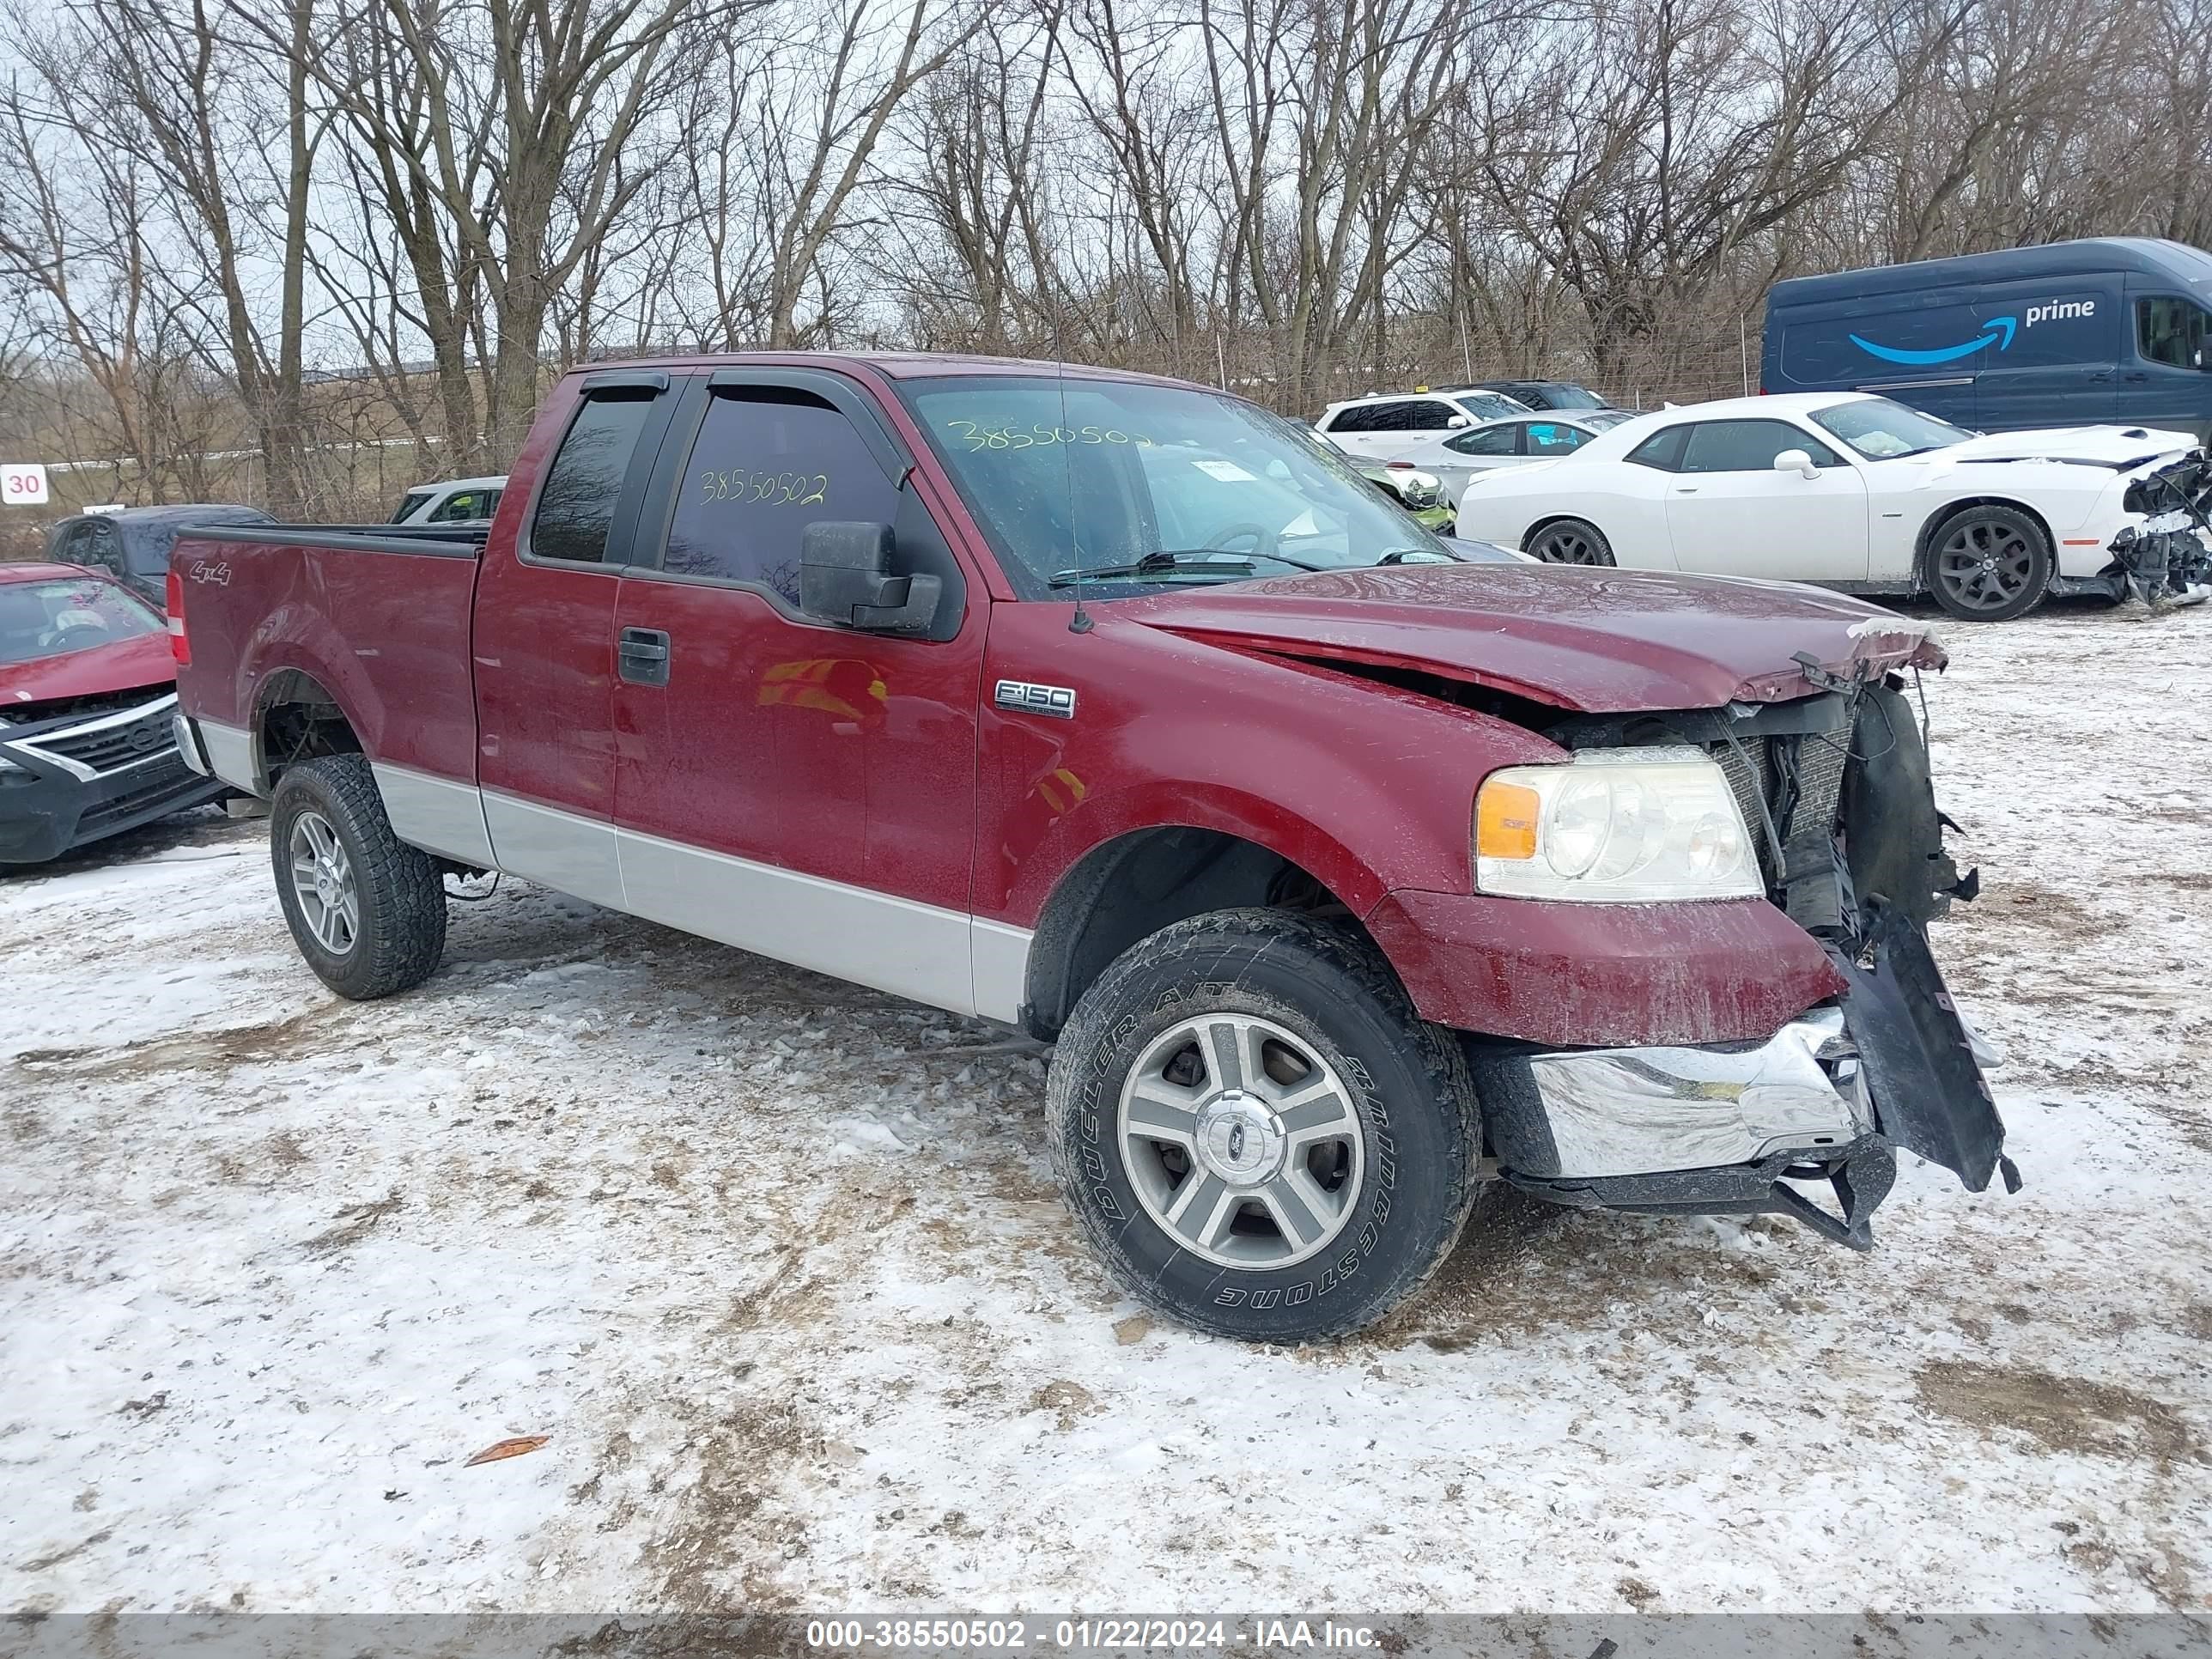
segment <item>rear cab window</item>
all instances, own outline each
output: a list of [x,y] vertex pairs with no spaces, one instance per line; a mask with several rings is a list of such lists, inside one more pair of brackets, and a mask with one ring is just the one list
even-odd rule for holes
[[643,384],[588,388],[541,483],[529,526],[527,556],[535,559],[574,563],[608,563],[625,496],[630,493],[641,440],[656,416],[655,387]]

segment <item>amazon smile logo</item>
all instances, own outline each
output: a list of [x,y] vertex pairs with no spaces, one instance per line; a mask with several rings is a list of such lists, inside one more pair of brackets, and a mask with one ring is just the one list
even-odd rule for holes
[[[2000,353],[2009,349],[2022,323],[2012,315],[1989,319],[1975,338],[1953,345],[1930,349],[1909,349],[1884,345],[1852,332],[1848,337],[1852,343],[1875,357],[1888,362],[1909,366],[1935,366],[1960,361],[1994,348]],[[2030,329],[2042,322],[2094,318],[2098,311],[2095,300],[2055,301],[2027,307],[2024,326]]]
[[1990,319],[1977,338],[1954,345],[1935,349],[1914,349],[1882,345],[1854,333],[1848,337],[1854,344],[1875,357],[1892,363],[1915,366],[1941,365],[1963,359],[1996,345],[2000,351],[2008,349],[2014,337],[2018,319],[2008,316]]

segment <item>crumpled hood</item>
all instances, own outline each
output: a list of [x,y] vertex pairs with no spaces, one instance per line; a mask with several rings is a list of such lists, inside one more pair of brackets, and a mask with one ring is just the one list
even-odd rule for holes
[[100,695],[143,687],[161,687],[173,681],[175,667],[167,633],[155,632],[81,650],[0,665],[0,715],[21,704]]
[[2100,425],[1995,433],[1973,438],[1915,459],[1932,462],[2050,460],[2119,468],[2171,457],[2197,447],[2194,438],[2187,433],[2139,427]]
[[1731,701],[1780,702],[1813,691],[1796,659],[1803,653],[1829,672],[1849,672],[1853,663],[1940,667],[1946,659],[1923,625],[1847,597],[1792,584],[1655,572],[1490,564],[1360,568],[1175,591],[1115,605],[1116,616],[1198,640],[1273,654],[1421,670],[1577,711],[1607,713],[1717,708]]

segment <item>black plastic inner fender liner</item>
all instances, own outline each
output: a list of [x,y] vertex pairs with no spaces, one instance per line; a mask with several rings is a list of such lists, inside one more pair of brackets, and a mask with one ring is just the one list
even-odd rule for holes
[[1851,983],[1844,1004],[1848,1031],[1856,1042],[1879,1126],[1889,1140],[1956,1173],[1969,1190],[1981,1192],[2001,1165],[2008,1193],[2020,1190],[2018,1171],[2002,1154],[2004,1128],[1966,1032],[1922,930],[1893,908],[1875,909],[1865,950],[1858,959],[1835,951],[1835,964]]
[[1910,702],[1900,687],[1880,684],[1865,687],[1850,763],[1846,768],[1841,811],[1843,841],[1851,890],[1862,907],[1887,906],[1917,926],[1947,913],[1953,896],[1961,895],[1961,877],[1943,847],[1942,822],[1934,798],[1927,749]]
[[[1755,1163],[1692,1170],[1608,1176],[1537,1176],[1503,1167],[1498,1173],[1508,1183],[1534,1196],[1570,1206],[1655,1215],[1778,1213],[1793,1217],[1825,1237],[1863,1252],[1873,1249],[1870,1219],[1895,1180],[1895,1156],[1882,1135],[1869,1135],[1831,1151],[1816,1166],[1805,1164],[1803,1152],[1779,1152]],[[1824,1209],[1790,1186],[1789,1179],[1826,1178],[1842,1210],[1840,1217]]]

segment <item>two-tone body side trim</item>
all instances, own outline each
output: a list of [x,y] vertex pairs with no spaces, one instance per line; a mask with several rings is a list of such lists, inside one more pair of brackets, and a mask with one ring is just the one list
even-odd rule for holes
[[[969,915],[625,830],[617,832],[629,912],[811,970],[962,1013],[1013,1021],[1026,975],[1027,933],[976,922]],[[989,1004],[984,1004],[975,959],[984,947],[981,929],[990,928]],[[1019,961],[1009,973],[1018,937]]]
[[1032,933],[963,913],[617,827],[609,822],[376,762],[372,767],[398,836],[428,851],[537,881],[564,893],[786,963],[959,1013],[1014,1024],[1024,997]]
[[486,822],[483,793],[474,786],[386,762],[372,762],[372,771],[394,832],[400,839],[422,849],[483,869],[495,866],[492,840]]
[[974,1012],[977,1016],[1011,1024],[1017,1023],[1020,1006],[1027,1000],[1029,963],[1035,932],[975,917],[971,922],[971,941]]
[[264,793],[259,775],[255,735],[250,731],[201,717],[193,719],[211,775],[242,791],[258,795]]
[[620,910],[628,910],[614,826],[611,822],[538,804],[498,791],[479,790],[488,841],[498,869],[536,881],[576,897]]

